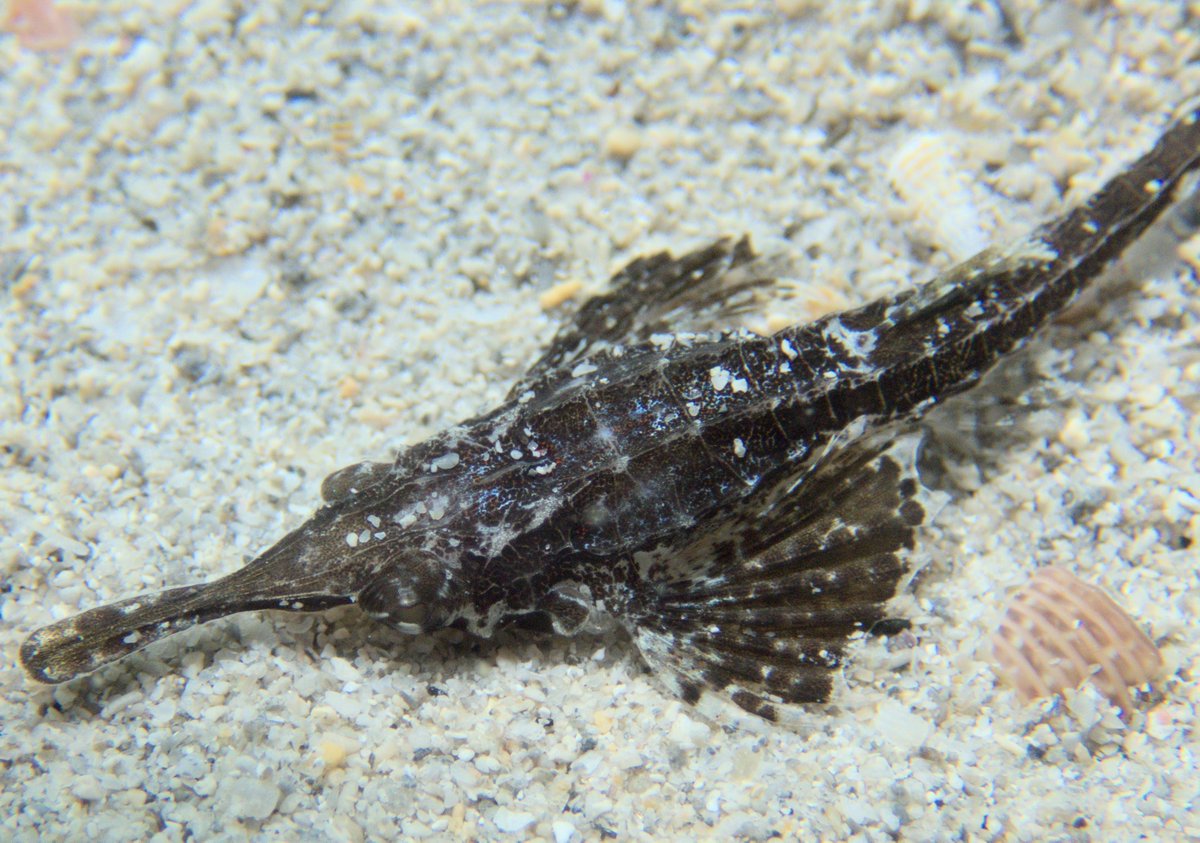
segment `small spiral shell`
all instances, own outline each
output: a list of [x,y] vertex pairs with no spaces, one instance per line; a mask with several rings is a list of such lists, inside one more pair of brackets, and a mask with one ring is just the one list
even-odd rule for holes
[[1013,596],[992,642],[997,675],[1015,689],[1024,703],[1078,686],[1084,679],[1091,679],[1100,692],[1127,715],[1132,707],[1129,688],[1152,680],[1162,668],[1162,658],[1155,644],[1105,592],[1060,567],[1046,567],[1035,572],[1028,583]]
[[911,208],[932,244],[958,261],[972,257],[989,244],[980,213],[973,200],[956,145],[946,135],[924,132],[909,138],[897,151],[889,164],[888,177],[893,187]]

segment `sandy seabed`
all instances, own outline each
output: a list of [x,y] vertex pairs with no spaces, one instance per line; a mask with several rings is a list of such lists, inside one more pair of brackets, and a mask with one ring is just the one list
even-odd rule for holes
[[[1169,2],[785,2],[729,8],[721,3],[355,3],[117,2],[62,4],[79,28],[66,48],[45,52],[0,35],[0,836],[10,840],[765,839],[1045,840],[1200,839],[1195,722],[1200,651],[1195,542],[1200,536],[1200,306],[1194,274],[1200,243],[1178,227],[1154,235],[1158,260],[1126,261],[1100,295],[1056,324],[984,390],[931,422],[930,454],[952,499],[918,550],[926,569],[908,658],[877,673],[863,705],[830,713],[809,733],[718,728],[664,692],[625,637],[405,637],[343,609],[320,615],[249,614],[194,630],[87,678],[51,689],[32,685],[15,663],[19,642],[37,626],[114,598],[227,573],[293,527],[318,505],[320,478],[345,464],[379,458],[497,403],[570,307],[635,255],[745,233],[793,266],[761,324],[797,322],[932,277],[978,240],[1003,242],[1078,200],[1151,144],[1177,107],[1200,90],[1200,8]],[[1108,589],[1161,646],[1167,667],[1124,722],[1092,687],[1025,707],[995,680],[988,641],[1008,596],[1036,566],[1057,563]]]

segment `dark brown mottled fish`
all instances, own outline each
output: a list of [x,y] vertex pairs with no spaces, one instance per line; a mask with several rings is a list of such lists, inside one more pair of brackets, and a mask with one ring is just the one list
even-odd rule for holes
[[636,260],[613,278],[610,293],[586,302],[500,407],[400,453],[393,462],[351,465],[323,481],[324,504],[311,518],[241,570],[210,583],[169,589],[96,608],[32,633],[19,658],[32,678],[49,684],[71,680],[179,630],[236,612],[263,609],[312,611],[353,602],[379,620],[412,634],[454,625],[484,637],[508,622],[540,619],[565,635],[612,620],[626,627],[649,663],[691,703],[711,690],[770,720],[783,704],[827,701],[848,637],[897,627],[885,605],[911,577],[906,555],[932,507],[915,471],[914,419],[971,385],[1063,308],[1165,210],[1184,175],[1200,164],[1200,109],[1172,124],[1152,150],[1080,206],[1007,248],[989,249],[933,281],[862,307],[765,336],[718,330],[771,278],[746,241],[723,241],[680,258],[662,254]]

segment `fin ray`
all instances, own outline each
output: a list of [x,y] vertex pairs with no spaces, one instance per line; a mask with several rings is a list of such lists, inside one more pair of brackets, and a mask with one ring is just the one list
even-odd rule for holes
[[767,720],[779,720],[787,706],[832,701],[836,671],[842,665],[848,642],[881,627],[889,618],[889,601],[907,585],[913,573],[910,556],[916,530],[936,513],[942,497],[921,485],[915,469],[919,440],[915,434],[887,443],[867,441],[830,456],[801,483],[752,502],[730,527],[693,536],[688,545],[657,551],[644,561],[645,589],[632,622],[634,638],[649,664],[664,673],[686,701],[697,702],[707,691]]
[[568,375],[573,367],[583,361],[604,356],[617,345],[639,345],[659,333],[702,333],[727,331],[734,317],[749,309],[759,289],[775,282],[767,262],[755,254],[747,236],[736,240],[725,238],[676,258],[668,251],[636,258],[611,278],[608,292],[589,298],[557,333],[548,346],[508,394],[511,401],[530,389],[540,393]]

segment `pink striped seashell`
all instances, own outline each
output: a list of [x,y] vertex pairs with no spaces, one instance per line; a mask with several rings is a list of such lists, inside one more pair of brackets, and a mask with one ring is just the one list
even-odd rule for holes
[[1133,706],[1128,688],[1153,680],[1164,664],[1154,642],[1103,590],[1082,580],[1062,567],[1046,567],[1035,572],[1028,583],[1013,596],[992,642],[997,676],[1015,689],[1023,702],[1055,694],[1090,679],[1100,692],[1127,715]]
[[81,30],[73,15],[68,11],[57,7],[52,0],[11,0],[5,20],[0,25],[0,31],[16,34],[19,43],[26,49],[42,51],[66,49],[80,36]]

